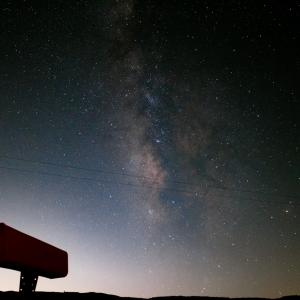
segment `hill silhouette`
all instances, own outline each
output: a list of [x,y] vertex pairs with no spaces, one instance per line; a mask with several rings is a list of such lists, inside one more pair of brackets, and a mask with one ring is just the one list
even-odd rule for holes
[[[39,299],[48,300],[52,299],[57,300],[70,300],[68,299],[82,300],[86,299],[91,300],[137,300],[145,298],[121,297],[107,294],[99,293],[83,293],[67,292],[63,293],[51,292],[36,292],[30,295],[21,294],[17,292],[0,292],[0,299],[7,300],[23,299],[24,300]],[[159,297],[147,298],[154,300],[228,300],[232,299],[237,300],[265,300],[271,298],[259,298],[255,297],[245,298],[238,298],[218,297],[186,296],[171,296],[169,297]],[[288,300],[299,300],[300,296],[293,295],[291,296],[286,296],[277,298],[275,299]]]

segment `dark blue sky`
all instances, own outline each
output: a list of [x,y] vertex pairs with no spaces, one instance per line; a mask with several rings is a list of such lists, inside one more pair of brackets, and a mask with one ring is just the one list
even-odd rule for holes
[[[187,295],[231,296],[263,296],[272,297],[299,293],[300,266],[299,217],[299,134],[296,105],[299,89],[297,84],[299,55],[297,51],[298,34],[296,23],[299,9],[295,1],[170,1],[2,1],[0,5],[1,16],[0,81],[0,221],[68,250],[70,257],[70,272],[67,278],[53,281],[41,279],[37,288],[43,290],[93,291],[132,296]],[[1,274],[0,290],[16,289],[18,274],[2,269]]]

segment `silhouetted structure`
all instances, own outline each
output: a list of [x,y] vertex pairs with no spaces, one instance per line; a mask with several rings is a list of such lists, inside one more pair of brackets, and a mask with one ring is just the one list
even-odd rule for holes
[[42,276],[50,279],[64,277],[68,274],[68,256],[67,252],[62,250],[19,231],[0,222],[0,267],[16,270],[21,272],[19,292],[30,293],[34,291],[38,280],[38,276]]

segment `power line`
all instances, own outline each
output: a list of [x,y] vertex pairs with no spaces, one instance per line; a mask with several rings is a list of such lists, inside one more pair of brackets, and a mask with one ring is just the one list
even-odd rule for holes
[[[131,173],[114,171],[103,170],[101,169],[89,168],[71,165],[69,164],[58,164],[56,163],[37,160],[26,159],[22,158],[13,157],[4,155],[0,155],[0,159],[5,159],[25,162],[52,166],[60,168],[67,168],[77,170],[85,171],[89,172],[107,174],[116,175],[133,178],[143,180],[147,180],[151,181],[151,184],[155,184],[157,185],[160,183],[154,180],[156,179],[152,177],[139,175]],[[186,185],[190,186],[199,187],[199,184],[195,184],[187,182],[181,181],[168,180],[169,183]]]
[[122,182],[115,182],[107,180],[100,179],[89,177],[82,177],[78,176],[66,175],[56,173],[41,171],[32,170],[16,168],[12,167],[0,166],[0,169],[3,169],[18,172],[35,174],[39,175],[48,176],[58,177],[71,179],[78,180],[97,182],[97,183],[112,184],[128,186],[140,188],[144,188],[160,190],[165,190],[177,193],[182,193],[195,194],[195,192],[184,190],[169,188],[168,187],[160,188],[154,185],[137,184]]
[[[92,172],[97,173],[101,173],[115,175],[124,176],[139,179],[147,179],[152,181],[152,184],[159,184],[153,177],[145,176],[143,176],[131,173],[114,171],[103,170],[99,169],[76,166],[68,164],[59,164],[51,162],[40,161],[13,157],[0,155],[0,159],[4,159],[20,161],[39,164],[44,165],[48,165],[61,168],[66,168],[84,171]],[[177,181],[169,181],[169,182],[177,184],[181,184],[193,186],[199,186],[194,184],[185,182]]]
[[[148,185],[148,188],[154,188],[154,186],[159,184],[154,178],[130,173],[103,170],[99,169],[89,168],[76,166],[68,164],[59,164],[51,162],[47,162],[43,161],[26,159],[8,156],[0,155],[0,159],[5,159],[32,163],[44,165],[48,165],[61,168],[66,168],[96,173],[116,175],[139,179],[143,180],[147,179],[153,181]],[[259,194],[276,197],[282,198],[299,199],[300,196],[296,195],[282,194],[276,194],[272,192],[260,190],[248,190],[235,188],[223,187],[219,185],[218,186],[214,185],[206,185],[205,188],[211,188],[217,190],[227,191],[232,192],[239,192],[244,193]],[[200,185],[181,181],[176,181],[168,180],[169,183],[186,185],[194,187],[199,188]],[[189,193],[194,194],[195,192],[184,190],[178,189],[164,188],[184,193]],[[147,187],[144,185],[139,185],[130,183],[130,185],[135,186],[140,186]],[[88,180],[83,177],[76,177],[75,175],[74,179],[78,179],[82,178],[84,180]],[[109,181],[105,183],[113,183]],[[54,174],[50,176],[55,176]],[[123,184],[122,182],[118,184]],[[156,189],[161,189],[160,187]]]
[[[189,194],[195,196],[206,196],[208,192],[206,191],[204,192],[183,190],[165,187],[159,188],[153,185],[148,185],[142,184],[142,185],[130,183],[122,182],[116,182],[100,179],[89,177],[82,177],[78,176],[66,175],[56,173],[40,171],[24,169],[16,168],[12,167],[0,166],[0,169],[23,173],[28,173],[45,176],[50,176],[69,179],[86,181],[107,184],[128,186],[136,188],[145,189],[143,188],[150,189],[154,189],[162,191],[166,191],[172,193],[176,193]],[[228,195],[214,195],[214,197],[223,198],[233,198]],[[261,202],[260,200],[251,198],[246,198],[252,201],[256,201]],[[286,204],[285,202],[281,201],[276,201],[279,203]],[[297,203],[289,203],[292,204],[299,204]],[[209,186],[206,187],[209,188]]]

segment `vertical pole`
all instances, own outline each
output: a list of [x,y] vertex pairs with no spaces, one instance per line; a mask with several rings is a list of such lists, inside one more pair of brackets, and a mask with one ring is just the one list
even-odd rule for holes
[[26,271],[22,271],[20,277],[20,281],[19,292],[26,294],[31,293],[35,291],[38,279],[38,275],[35,274],[31,272]]

